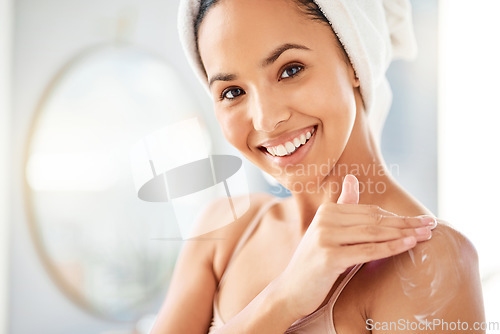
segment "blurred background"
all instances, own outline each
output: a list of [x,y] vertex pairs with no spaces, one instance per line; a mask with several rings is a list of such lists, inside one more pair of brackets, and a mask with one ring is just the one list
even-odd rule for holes
[[[202,130],[206,147],[213,154],[237,154],[224,140],[212,112],[210,100],[191,72],[181,50],[176,29],[177,0],[85,0],[0,0],[0,333],[23,334],[33,333],[76,334],[146,333],[164,297],[182,240],[175,222],[176,212],[172,204],[139,201],[128,152],[141,138],[169,124],[196,117]],[[382,138],[383,154],[395,177],[412,194],[439,217],[448,221],[472,240],[479,254],[487,320],[500,322],[500,248],[499,244],[500,220],[495,210],[499,200],[500,179],[497,174],[500,159],[498,155],[500,108],[496,99],[500,70],[499,21],[495,16],[500,10],[500,3],[495,0],[477,0],[472,4],[463,0],[412,0],[413,14],[419,54],[415,62],[395,62],[387,72],[395,96]],[[243,161],[243,168],[250,191],[266,191],[285,197],[285,192],[269,184],[255,167]]]

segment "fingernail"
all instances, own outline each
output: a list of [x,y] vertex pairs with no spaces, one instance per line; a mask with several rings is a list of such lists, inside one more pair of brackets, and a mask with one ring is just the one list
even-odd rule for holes
[[415,229],[415,232],[419,235],[426,235],[430,232],[430,228],[428,227],[423,227]]
[[437,222],[435,218],[431,217],[425,217],[421,219],[423,225],[428,226],[434,227],[433,228],[437,226]]

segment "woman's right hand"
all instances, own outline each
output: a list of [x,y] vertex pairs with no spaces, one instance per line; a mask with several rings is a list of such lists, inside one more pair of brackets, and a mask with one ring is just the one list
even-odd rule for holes
[[359,205],[359,184],[355,176],[347,175],[344,180],[341,194],[337,203],[327,202],[320,205],[311,223],[303,237],[287,267],[279,277],[276,285],[281,289],[286,299],[287,308],[297,320],[315,311],[322,303],[337,279],[345,270],[354,265],[393,256],[413,248],[417,242],[428,240],[431,236],[431,231],[436,225],[435,219],[431,217],[408,217],[398,216],[373,205]]

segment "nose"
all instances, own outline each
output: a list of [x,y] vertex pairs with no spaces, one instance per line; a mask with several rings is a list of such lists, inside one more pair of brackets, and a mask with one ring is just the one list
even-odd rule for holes
[[278,97],[274,94],[269,94],[255,93],[251,100],[250,111],[253,123],[254,129],[258,131],[267,132],[272,132],[277,127],[279,123],[286,121],[290,118],[291,114],[286,104]]

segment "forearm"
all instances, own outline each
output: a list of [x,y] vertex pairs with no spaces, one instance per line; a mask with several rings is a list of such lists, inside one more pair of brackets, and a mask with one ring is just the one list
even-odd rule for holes
[[265,334],[282,334],[297,320],[287,302],[285,291],[281,287],[277,280],[272,282],[258,295],[239,313],[235,316],[216,332],[218,334],[232,333]]

